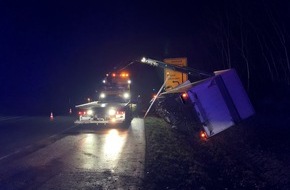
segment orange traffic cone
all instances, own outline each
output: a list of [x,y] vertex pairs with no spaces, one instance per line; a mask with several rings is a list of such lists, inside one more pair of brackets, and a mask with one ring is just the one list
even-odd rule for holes
[[51,121],[53,118],[53,113],[51,112],[50,117]]

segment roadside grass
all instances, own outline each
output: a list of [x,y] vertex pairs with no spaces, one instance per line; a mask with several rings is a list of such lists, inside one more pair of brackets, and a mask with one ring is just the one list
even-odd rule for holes
[[149,117],[145,119],[146,147],[146,169],[145,174],[144,189],[191,189],[194,187],[202,188],[204,183],[207,178],[206,174],[203,170],[203,163],[198,159],[194,159],[195,153],[188,142],[188,136],[184,134],[176,133],[162,119],[154,117]]
[[[201,140],[198,135],[184,134],[177,132],[161,119],[152,116],[145,119],[146,151],[145,176],[143,186],[144,189],[282,189],[290,186],[288,172],[290,168],[285,166],[290,161],[280,159],[274,154],[262,146],[264,134],[258,132],[261,126],[261,118],[256,118],[241,124],[230,128],[206,141]],[[282,143],[287,141],[280,141]]]

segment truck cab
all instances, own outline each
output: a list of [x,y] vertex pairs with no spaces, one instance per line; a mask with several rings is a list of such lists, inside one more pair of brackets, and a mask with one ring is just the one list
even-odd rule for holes
[[102,87],[99,91],[98,100],[93,102],[88,103],[75,106],[79,109],[79,119],[75,123],[81,124],[92,123],[100,124],[100,123],[104,124],[108,124],[130,122],[132,117],[131,110],[131,100],[130,87],[131,81],[129,77],[129,72],[118,72],[116,73],[112,73],[106,75],[102,82]]

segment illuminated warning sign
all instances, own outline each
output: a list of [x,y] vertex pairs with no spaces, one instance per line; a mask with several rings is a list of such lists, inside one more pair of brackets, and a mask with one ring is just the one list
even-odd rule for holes
[[[187,80],[188,80],[188,75],[184,73],[171,70],[172,69],[164,69],[164,82],[169,74],[170,77],[166,83],[165,86],[165,90],[169,90],[181,84]],[[164,61],[165,63],[174,65],[182,67],[187,66],[187,58],[167,58],[169,59],[164,59]]]

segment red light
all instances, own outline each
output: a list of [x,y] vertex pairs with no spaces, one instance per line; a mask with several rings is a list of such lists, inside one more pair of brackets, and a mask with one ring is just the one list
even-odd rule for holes
[[114,77],[116,77],[116,74],[114,73],[111,75]]
[[82,115],[82,112],[78,112],[79,115]]
[[116,115],[122,115],[126,112],[123,111],[117,111]]
[[206,138],[207,140],[207,136],[205,132],[203,131],[201,131],[200,135],[201,139],[205,140]]
[[186,99],[188,98],[188,94],[187,93],[183,93],[182,96],[185,100]]

